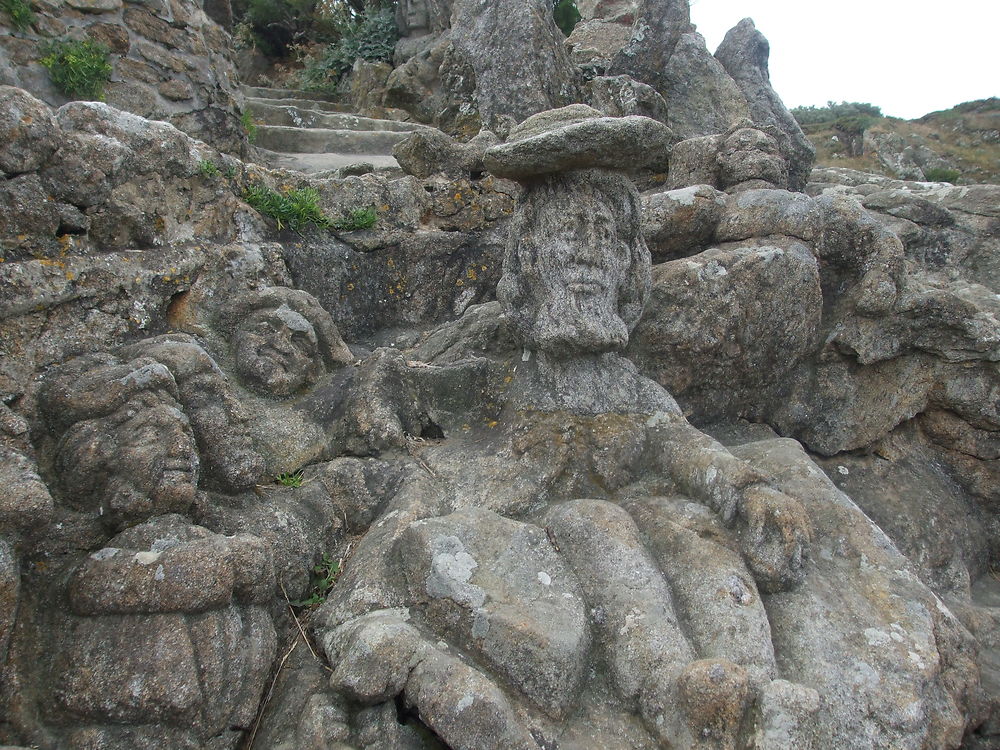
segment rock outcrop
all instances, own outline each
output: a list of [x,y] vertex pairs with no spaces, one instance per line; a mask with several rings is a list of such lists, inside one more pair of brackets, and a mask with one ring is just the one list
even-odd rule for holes
[[[457,748],[639,747],[653,748],[995,747],[1000,736],[1000,590],[994,577],[1000,512],[1000,326],[996,187],[911,183],[841,170],[817,170],[802,193],[808,160],[767,81],[765,42],[744,22],[711,59],[678,5],[594,3],[587,15],[634,31],[626,48],[656,41],[663,67],[592,77],[585,88],[593,103],[550,109],[579,79],[540,5],[510,19],[459,0],[450,28],[443,5],[404,3],[401,12],[419,44],[401,46],[390,86],[420,80],[432,121],[466,124],[469,141],[424,127],[394,146],[403,175],[359,169],[311,175],[262,167],[223,153],[169,125],[91,101],[51,107],[20,88],[0,87],[0,408],[0,744],[55,749],[415,748],[431,742]],[[490,82],[487,60],[513,26],[543,41],[556,75],[535,67],[521,82]],[[637,172],[652,186],[640,194],[628,176]]]
[[66,103],[66,95],[55,88],[40,61],[46,54],[46,44],[54,38],[92,41],[104,45],[110,53],[111,79],[104,87],[104,101],[117,108],[151,119],[166,120],[190,135],[228,153],[243,155],[247,149],[247,135],[241,120],[242,101],[228,33],[193,0],[175,0],[171,2],[137,3],[114,0],[98,2],[85,1],[50,7],[36,6],[32,25],[24,31],[6,35],[0,41],[0,83],[27,89],[53,107]]

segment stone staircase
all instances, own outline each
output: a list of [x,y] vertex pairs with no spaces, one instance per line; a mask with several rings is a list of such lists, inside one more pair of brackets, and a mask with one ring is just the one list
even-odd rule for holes
[[286,89],[242,86],[248,108],[257,126],[255,145],[260,153],[260,158],[271,166],[312,174],[367,163],[379,171],[398,170],[398,165],[392,155],[392,147],[411,133],[429,127],[414,123],[364,117],[352,112],[349,106],[322,94]]

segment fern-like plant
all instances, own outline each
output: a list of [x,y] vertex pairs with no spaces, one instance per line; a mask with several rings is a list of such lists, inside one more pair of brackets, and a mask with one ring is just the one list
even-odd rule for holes
[[48,71],[54,85],[64,94],[70,98],[87,100],[102,100],[104,87],[110,78],[112,71],[112,67],[109,61],[110,52],[109,47],[89,39],[80,41],[74,40],[57,40],[49,43],[43,49],[44,57],[39,61]]

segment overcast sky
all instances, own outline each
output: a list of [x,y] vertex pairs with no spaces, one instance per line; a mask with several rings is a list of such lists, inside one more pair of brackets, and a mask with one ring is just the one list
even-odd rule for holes
[[770,43],[770,71],[772,84],[787,107],[825,105],[828,100],[865,102],[881,106],[883,114],[910,119],[969,100],[1000,96],[1000,0],[949,0],[943,3],[914,0],[841,0],[823,3],[807,0],[691,0],[691,17],[706,40],[710,52],[714,52],[728,30],[745,17],[750,17]]

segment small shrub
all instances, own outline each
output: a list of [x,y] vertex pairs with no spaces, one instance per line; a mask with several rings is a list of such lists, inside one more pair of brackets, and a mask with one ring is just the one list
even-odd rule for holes
[[572,32],[575,26],[582,18],[574,0],[555,0],[553,11],[553,16],[557,26],[568,37]]
[[351,210],[346,218],[336,222],[332,225],[335,230],[345,232],[371,228],[377,222],[378,216],[377,212],[373,206],[366,208]]
[[260,213],[273,219],[279,230],[287,227],[298,233],[310,224],[321,229],[329,228],[331,223],[318,206],[319,195],[316,189],[309,187],[278,192],[273,190],[262,184],[256,183],[247,186],[243,192],[243,199]]
[[220,171],[213,161],[205,160],[200,160],[198,166],[198,170],[202,177],[209,179],[214,178],[220,175]]
[[868,103],[852,102],[838,102],[828,101],[826,107],[818,107],[812,106],[791,108],[791,113],[801,126],[822,123],[830,123],[845,117],[858,116],[864,116],[877,119],[883,116],[880,107]]
[[344,25],[340,39],[327,46],[325,53],[316,59],[308,62],[301,75],[300,82],[304,88],[312,90],[331,88],[337,81],[359,58],[373,62],[391,62],[398,35],[393,12],[388,9],[362,17],[358,23]]
[[112,72],[112,68],[109,62],[110,49],[104,45],[90,40],[77,41],[69,40],[58,40],[50,43],[43,48],[45,56],[39,61],[47,69],[54,84],[62,93],[73,98],[89,100],[103,100],[103,89]]
[[924,176],[926,181],[935,182],[942,182],[955,183],[961,176],[961,170],[943,167],[935,167],[924,170]]
[[241,124],[245,132],[250,143],[254,143],[257,135],[257,126],[250,112],[245,109],[241,114],[240,118]]
[[31,7],[25,0],[0,0],[0,10],[3,10],[9,16],[12,26],[19,31],[25,31],[35,22],[35,17]]
[[290,602],[294,607],[310,607],[324,602],[330,590],[339,578],[341,571],[341,562],[332,560],[325,552],[320,563],[314,566],[310,578],[310,593],[308,597],[302,600]]

